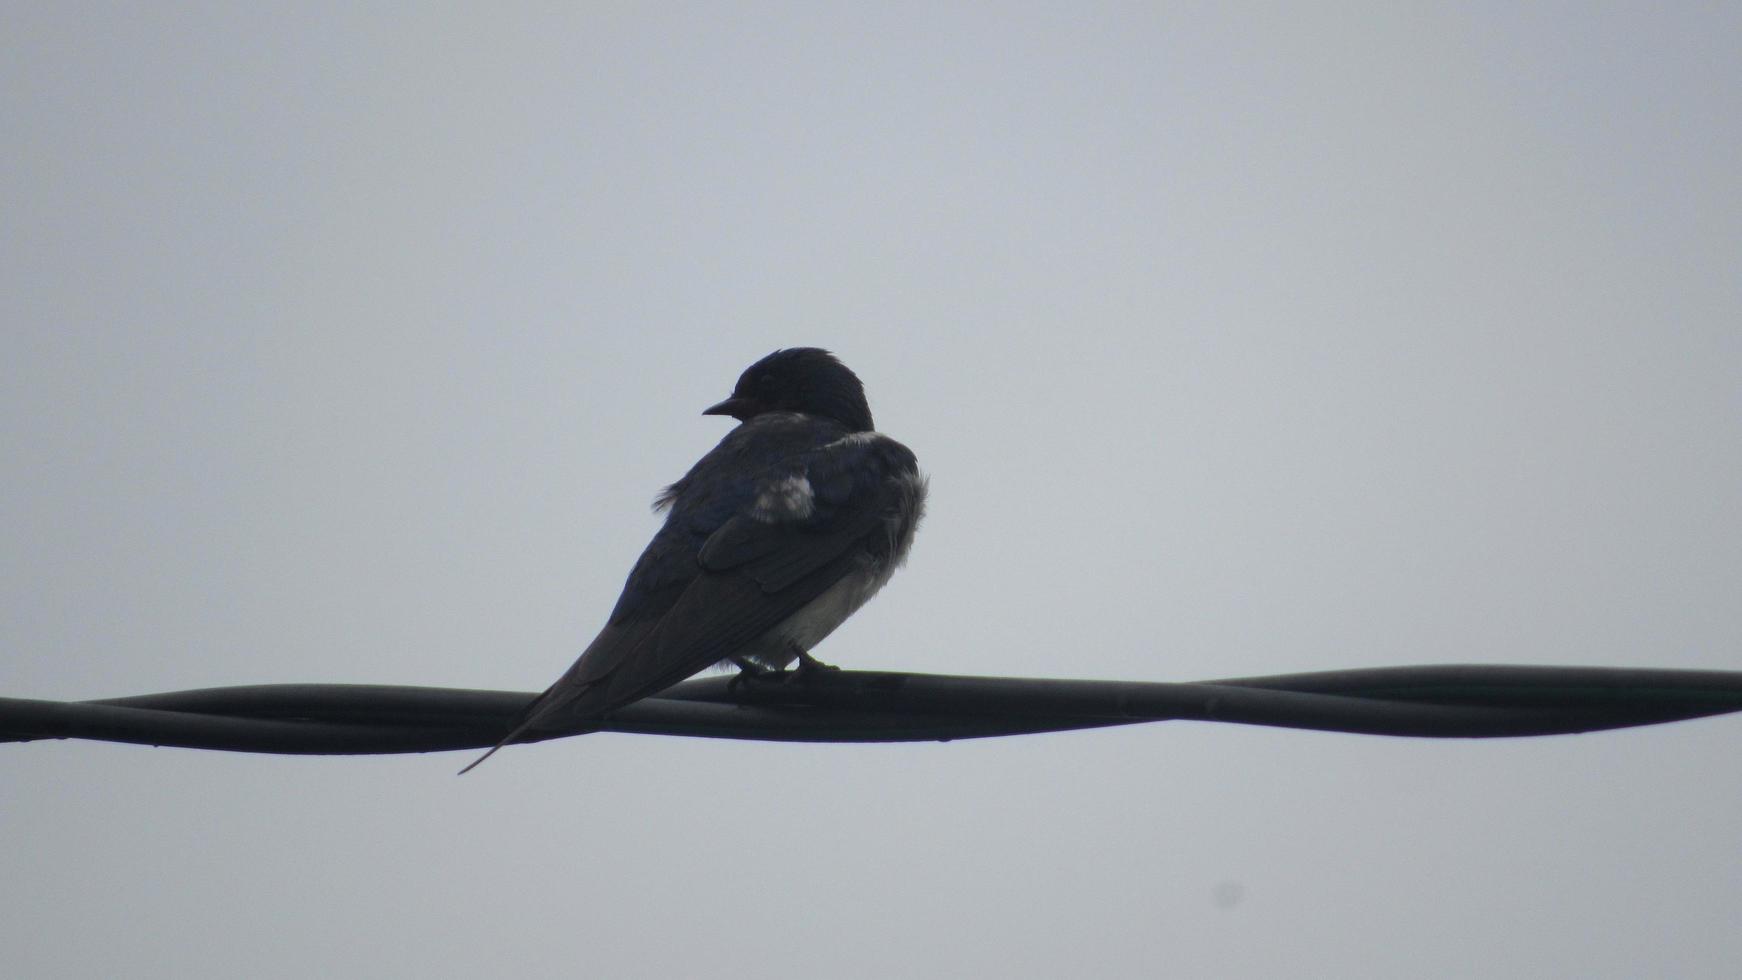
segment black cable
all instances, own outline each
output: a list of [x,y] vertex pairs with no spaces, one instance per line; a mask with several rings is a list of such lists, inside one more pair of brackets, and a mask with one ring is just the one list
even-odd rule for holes
[[[597,720],[535,733],[528,741],[599,731],[785,741],[836,742],[932,741],[1068,730],[1164,720],[1200,720],[1355,733],[1421,737],[1503,737],[1558,734],[1644,725],[1742,711],[1742,672],[1618,668],[1457,665],[1366,669],[1188,683],[1030,679],[849,671],[816,671],[800,679],[694,679]],[[205,689],[78,702],[0,698],[0,741],[68,738],[283,754],[370,754],[472,749],[490,746],[518,719],[533,694],[375,685],[290,684]]]

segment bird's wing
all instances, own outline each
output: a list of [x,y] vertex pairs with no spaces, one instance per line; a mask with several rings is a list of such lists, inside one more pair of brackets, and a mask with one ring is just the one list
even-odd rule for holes
[[846,439],[794,455],[762,472],[751,501],[706,538],[695,560],[696,573],[651,630],[631,644],[613,643],[586,672],[591,688],[570,703],[582,715],[601,713],[651,694],[739,651],[810,603],[866,561],[868,547],[881,552],[887,546],[885,522],[901,505],[899,479],[914,467],[904,448],[887,440]]
[[594,717],[650,695],[736,653],[806,606],[868,559],[890,548],[886,526],[902,505],[902,481],[915,471],[912,454],[895,442],[877,437],[843,439],[792,455],[763,471],[752,494],[704,540],[696,556],[686,562],[655,554],[662,541],[657,537],[639,563],[610,623],[569,671],[533,703],[524,721],[501,745],[552,720]]

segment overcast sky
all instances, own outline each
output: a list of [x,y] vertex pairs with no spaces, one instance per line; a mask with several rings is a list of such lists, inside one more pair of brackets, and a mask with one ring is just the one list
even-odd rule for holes
[[[1742,669],[1742,14],[1738,4],[1168,5],[136,5],[12,3],[0,22],[0,694],[72,700],[235,683],[354,682],[539,690],[592,638],[656,522],[647,504],[731,423],[700,415],[751,361],[782,345],[831,347],[865,379],[880,428],[916,450],[934,491],[907,570],[817,652],[844,667],[1165,681],[1443,661]],[[1516,741],[1428,742],[1184,723],[953,744],[804,746],[602,735],[510,749],[461,780],[466,753],[360,758],[275,757],[65,741],[0,746],[0,945],[13,977],[914,976],[1729,977],[1736,966],[1742,889],[1742,717],[1607,734]]]

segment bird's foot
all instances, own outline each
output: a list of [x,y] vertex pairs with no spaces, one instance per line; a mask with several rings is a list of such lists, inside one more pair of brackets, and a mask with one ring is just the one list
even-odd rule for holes
[[805,683],[814,673],[840,670],[838,666],[827,664],[817,659],[807,651],[798,648],[797,653],[797,667],[784,672],[783,680],[787,683]]
[[786,672],[763,667],[747,659],[734,657],[732,661],[739,669],[739,673],[733,676],[728,682],[727,689],[728,693],[736,694],[747,681],[760,680],[782,675]]

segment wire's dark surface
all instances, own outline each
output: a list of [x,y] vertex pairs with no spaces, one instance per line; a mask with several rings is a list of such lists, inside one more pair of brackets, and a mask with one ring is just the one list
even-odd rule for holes
[[[1068,730],[1167,720],[1203,720],[1353,733],[1424,737],[1498,737],[1559,734],[1643,725],[1742,711],[1742,672],[1612,668],[1459,665],[1366,669],[1188,683],[1029,679],[849,671],[813,671],[801,680],[712,678],[691,680],[598,720],[536,733],[528,741],[599,731],[785,741],[836,742],[932,741]],[[534,694],[375,685],[287,684],[207,689],[77,702],[0,698],[0,741],[70,738],[282,754],[376,754],[484,748],[492,745],[516,722]]]

